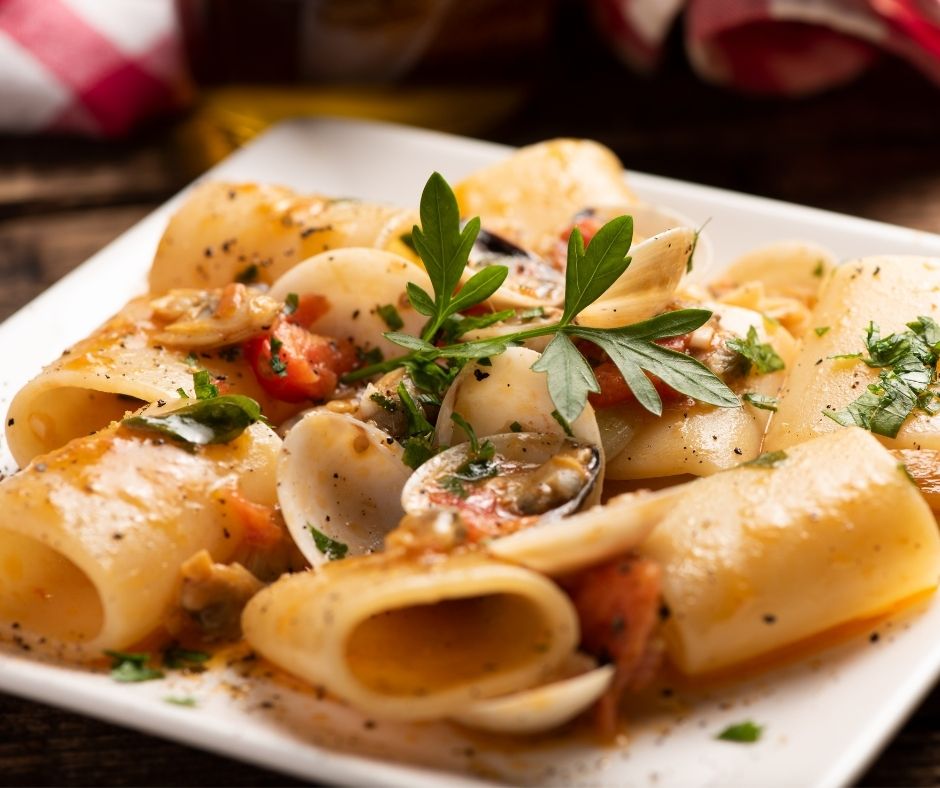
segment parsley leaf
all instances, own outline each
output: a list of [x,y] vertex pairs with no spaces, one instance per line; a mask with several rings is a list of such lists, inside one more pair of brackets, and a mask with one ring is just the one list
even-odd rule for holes
[[123,419],[122,424],[129,429],[157,433],[182,443],[189,448],[200,445],[227,443],[235,439],[249,426],[262,418],[259,404],[253,399],[240,395],[224,395],[196,401],[190,405],[157,415],[144,414]]
[[822,326],[814,328],[815,334],[819,337],[823,336],[830,331],[830,326]]
[[200,400],[209,399],[219,396],[219,390],[211,381],[210,373],[207,370],[203,369],[193,373],[194,391],[196,398]]
[[[602,295],[627,270],[633,233],[632,217],[622,216],[602,226],[585,249],[582,235],[576,228],[569,238],[565,301],[561,319],[550,325],[537,325],[485,339],[452,343],[469,330],[511,318],[510,310],[488,316],[465,316],[457,313],[491,296],[505,280],[508,270],[495,265],[480,270],[455,293],[479,228],[479,219],[471,219],[461,231],[458,206],[452,190],[438,173],[432,174],[421,196],[421,227],[415,227],[411,237],[432,283],[433,297],[414,283],[407,285],[408,296],[415,309],[429,318],[419,337],[393,331],[384,336],[410,352],[405,355],[360,368],[342,377],[347,384],[401,367],[407,368],[415,385],[440,400],[446,387],[468,359],[486,359],[535,337],[555,335],[544,355],[532,368],[547,373],[549,390],[559,416],[567,422],[576,419],[586,405],[588,393],[599,391],[591,366],[574,343],[573,338],[587,339],[608,353],[642,406],[659,416],[663,404],[647,373],[654,375],[680,393],[719,407],[740,407],[740,401],[714,373],[689,355],[658,346],[655,339],[679,336],[701,326],[713,314],[706,310],[677,310],[634,325],[610,329],[585,328],[574,323],[579,312]],[[433,454],[433,443],[419,431],[405,441],[406,462],[420,462]],[[768,345],[756,345],[762,352],[757,361],[763,364],[783,363]],[[517,315],[521,319],[544,315],[543,309]]]
[[567,437],[574,437],[573,431],[568,421],[558,410],[554,410],[551,414],[552,418],[561,426]]
[[180,670],[185,669],[201,668],[203,664],[209,660],[211,656],[208,652],[187,649],[177,646],[171,646],[164,651],[162,657],[163,664],[167,667]]
[[568,336],[558,332],[545,349],[541,356],[532,366],[533,371],[548,373],[547,381],[550,395],[557,410],[568,422],[576,420],[586,405],[589,392],[600,393],[600,387],[590,365]]
[[751,721],[746,721],[729,726],[714,737],[719,740],[740,743],[754,743],[759,740],[763,732],[763,726],[758,725]]
[[317,529],[312,525],[308,523],[307,527],[313,537],[314,543],[318,551],[326,556],[330,561],[343,559],[346,555],[348,551],[348,545],[333,539]]
[[283,310],[284,314],[289,315],[293,314],[299,308],[299,296],[296,292],[287,293]]
[[753,406],[760,409],[776,412],[778,408],[778,398],[754,392],[748,392],[743,395],[742,399]]
[[766,343],[760,343],[754,326],[750,326],[745,339],[735,338],[727,340],[726,346],[741,356],[745,361],[745,373],[753,366],[759,374],[766,374],[784,369],[785,365],[783,361],[770,344]]
[[115,681],[126,683],[133,683],[160,679],[164,678],[164,673],[148,666],[151,654],[145,653],[122,652],[110,650],[103,652],[112,659],[110,675]]
[[376,306],[376,312],[382,319],[391,331],[397,331],[404,327],[404,322],[395,306],[390,304]]
[[627,253],[631,246],[633,234],[633,219],[629,216],[621,216],[607,223],[597,232],[585,251],[583,237],[576,226],[569,237],[564,309],[561,321],[563,325],[570,323],[580,312],[603,294],[624,272],[631,263]]

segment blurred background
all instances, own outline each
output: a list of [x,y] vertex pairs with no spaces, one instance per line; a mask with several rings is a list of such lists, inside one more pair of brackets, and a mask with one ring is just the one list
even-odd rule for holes
[[[388,120],[518,145],[558,136],[591,137],[613,148],[626,167],[940,232],[940,0],[0,0],[0,320],[10,314],[219,160],[283,118],[324,114]],[[287,779],[61,712],[0,696],[4,738],[0,743],[0,782],[8,784],[138,784],[283,784]],[[940,698],[935,693],[864,780],[874,784],[940,784]]]

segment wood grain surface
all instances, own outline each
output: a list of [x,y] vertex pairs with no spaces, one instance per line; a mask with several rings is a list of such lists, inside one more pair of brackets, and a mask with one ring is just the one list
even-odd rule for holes
[[[670,52],[664,70],[649,80],[632,76],[609,57],[581,25],[568,25],[577,61],[549,58],[524,107],[486,136],[497,141],[520,144],[558,135],[593,137],[611,146],[631,168],[773,197],[940,233],[940,91],[903,65],[886,59],[875,71],[856,84],[820,97],[791,101],[743,98],[698,83],[677,51]],[[171,127],[162,127],[127,143],[0,138],[0,319],[6,317],[170,196],[196,174],[187,170]],[[41,705],[0,694],[0,785],[296,785],[290,778]],[[940,691],[930,695],[861,780],[862,785],[940,785]],[[825,710],[820,709],[819,724],[825,724]]]

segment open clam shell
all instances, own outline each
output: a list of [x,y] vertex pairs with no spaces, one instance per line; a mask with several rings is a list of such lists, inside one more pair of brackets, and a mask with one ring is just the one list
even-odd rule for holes
[[585,510],[563,520],[541,522],[535,527],[519,531],[491,542],[488,548],[490,553],[498,558],[516,563],[550,576],[561,576],[615,557],[640,545],[686,492],[687,485],[679,485],[656,492],[643,491],[624,494],[611,499],[606,504]]
[[410,281],[430,292],[430,281],[422,268],[390,252],[364,248],[347,248],[321,253],[301,263],[282,276],[271,288],[270,296],[283,301],[289,293],[322,295],[327,299],[329,309],[310,326],[312,331],[341,339],[351,339],[356,346],[366,350],[378,348],[387,356],[400,354],[401,349],[383,336],[391,327],[377,310],[386,305],[394,306],[403,324],[398,330],[417,336],[426,319],[411,306],[406,294],[406,286]]
[[553,729],[569,721],[592,706],[605,692],[614,678],[615,669],[613,665],[596,666],[596,662],[586,655],[578,654],[572,657],[567,671],[556,679],[536,687],[504,696],[470,703],[464,710],[451,718],[468,727],[499,733],[522,735],[537,733]]
[[496,309],[558,306],[563,302],[565,289],[565,273],[546,259],[517,245],[496,233],[482,228],[471,250],[467,266],[463,275],[463,282],[483,268],[492,265],[504,265],[509,272],[503,285],[487,300]]
[[[452,420],[451,415],[456,412],[469,423],[479,437],[511,432],[517,424],[519,431],[544,433],[564,436],[564,430],[552,415],[555,408],[550,396],[545,375],[530,368],[539,358],[538,352],[522,347],[509,347],[502,355],[491,357],[489,366],[478,361],[468,363],[455,379],[442,402],[436,426],[436,440],[441,445],[451,445],[469,438]],[[570,425],[573,439],[583,443],[600,445],[600,435],[593,409],[588,404],[581,415]]]
[[419,467],[403,487],[401,501],[403,509],[410,515],[442,508],[454,508],[467,514],[469,520],[478,523],[481,519],[492,525],[486,532],[498,533],[500,522],[537,518],[541,521],[568,515],[595,501],[599,494],[598,478],[601,470],[601,452],[598,446],[578,443],[564,436],[533,433],[507,433],[489,436],[486,440],[492,448],[489,452],[476,451],[466,442],[444,451]]
[[628,268],[600,298],[582,311],[576,319],[579,324],[591,327],[610,328],[631,324],[651,317],[662,312],[674,300],[676,289],[686,272],[688,259],[693,250],[695,232],[688,227],[671,229],[649,238],[632,248],[631,253],[632,260]]
[[[705,218],[694,219],[668,206],[640,202],[632,205],[598,205],[586,209],[579,214],[579,218],[587,216],[594,218],[603,223],[622,215],[629,215],[633,217],[634,227],[634,243],[638,245],[647,239],[674,228],[702,228]],[[691,259],[692,265],[686,280],[701,281],[707,277],[714,263],[714,255],[713,246],[707,229],[700,229]]]
[[[278,465],[278,499],[289,530],[299,549],[315,568],[338,556],[337,550],[348,555],[360,555],[381,549],[385,535],[395,527],[404,513],[400,503],[402,489],[411,471],[402,461],[402,448],[384,432],[349,415],[319,409],[307,413],[286,435]],[[345,546],[329,550],[323,537]],[[318,543],[311,526],[322,535]]]

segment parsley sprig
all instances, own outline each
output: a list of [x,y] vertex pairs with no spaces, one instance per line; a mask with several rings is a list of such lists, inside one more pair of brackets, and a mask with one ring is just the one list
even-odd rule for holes
[[940,397],[934,388],[938,381],[936,366],[940,356],[940,326],[931,317],[922,316],[907,324],[909,330],[882,337],[878,326],[871,321],[866,331],[865,344],[869,354],[867,358],[859,354],[844,357],[856,358],[872,368],[881,368],[878,381],[869,385],[863,394],[843,408],[836,411],[824,410],[823,414],[844,426],[859,426],[874,433],[894,438],[909,415],[917,408],[931,415],[940,412]]
[[532,369],[547,373],[549,393],[560,417],[571,423],[583,412],[589,393],[601,391],[592,368],[575,341],[589,341],[607,353],[642,406],[656,415],[662,415],[662,400],[646,373],[656,376],[677,391],[702,402],[722,407],[740,407],[739,399],[713,372],[689,355],[661,347],[655,341],[689,333],[702,325],[713,315],[709,310],[687,309],[667,313],[636,324],[609,329],[583,327],[574,322],[579,313],[602,296],[629,266],[633,229],[632,217],[620,216],[602,226],[586,249],[580,229],[574,228],[568,242],[565,299],[561,318],[552,324],[536,326],[489,338],[452,343],[458,335],[441,331],[457,314],[489,298],[504,282],[509,270],[502,266],[488,266],[479,271],[456,292],[479,227],[479,218],[470,219],[461,231],[457,201],[445,179],[434,172],[423,191],[420,208],[422,226],[413,228],[412,238],[433,286],[433,297],[415,284],[408,284],[407,295],[416,310],[429,318],[419,337],[392,331],[384,336],[407,350],[407,354],[359,369],[344,378],[348,383],[405,366],[414,379],[415,369],[429,375],[442,359],[449,373],[469,360],[501,355],[508,347],[541,336],[555,335]]

